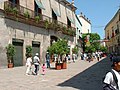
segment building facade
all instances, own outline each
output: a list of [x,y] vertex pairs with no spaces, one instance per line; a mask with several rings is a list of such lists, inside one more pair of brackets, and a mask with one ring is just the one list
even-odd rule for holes
[[25,52],[26,54],[26,47],[27,45],[31,45],[33,49],[33,55],[35,55],[35,53],[39,53],[40,58],[42,63],[43,61],[44,63],[46,51],[49,45],[50,46],[51,45],[53,41],[57,41],[58,38],[68,37],[68,46],[69,44],[71,51],[71,45],[75,45],[75,13],[76,7],[72,5],[72,4],[65,0],[2,0],[4,1],[0,2],[0,22],[1,20],[0,27],[0,59],[0,68],[5,67],[7,67],[7,60],[6,51],[5,47],[9,44],[13,44],[15,46],[16,52],[15,56],[14,57],[14,66],[21,66],[25,65],[26,59]]
[[80,55],[83,51],[83,46],[82,33],[82,25],[77,15],[76,16],[75,20],[76,24],[76,45],[77,45],[79,49],[78,56],[80,56]]
[[106,26],[104,30],[105,30],[105,38],[109,40],[109,42],[106,42],[106,45],[108,49],[108,53],[112,53],[116,52],[116,53],[120,54],[120,9],[119,9],[114,16]]
[[79,17],[78,17],[82,24],[82,33],[91,33],[91,24],[90,20],[87,19],[89,18],[84,17],[86,16],[82,14],[82,11],[79,16],[78,14]]

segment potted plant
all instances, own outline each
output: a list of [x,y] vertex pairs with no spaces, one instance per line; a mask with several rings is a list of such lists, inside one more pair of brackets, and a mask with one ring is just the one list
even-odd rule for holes
[[7,53],[6,51],[8,62],[8,68],[12,68],[13,66],[13,57],[15,54],[15,49],[14,45],[10,44],[8,44],[7,48],[6,46]]
[[12,10],[13,14],[17,15],[18,14],[18,10],[15,6]]
[[27,10],[24,14],[24,15],[26,18],[26,19],[30,18],[30,15],[28,11]]
[[[61,67],[63,62],[66,63],[66,61],[65,60],[61,58],[65,53],[66,55],[66,53],[68,49],[67,40],[63,39],[61,39],[56,42],[52,44],[53,45],[49,47],[49,51],[51,54],[51,51],[59,56],[58,57],[58,58],[55,65],[56,67],[56,69],[61,69],[60,68]],[[58,67],[59,67],[59,68],[58,68]]]
[[40,16],[35,16],[35,20],[37,24],[40,20]]
[[45,29],[48,29],[49,23],[47,19],[45,21]]
[[26,57],[30,57],[28,56],[32,55],[32,46],[28,45],[26,47]]

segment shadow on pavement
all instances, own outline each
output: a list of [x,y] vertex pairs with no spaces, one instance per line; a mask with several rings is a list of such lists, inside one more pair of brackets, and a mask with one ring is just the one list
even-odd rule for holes
[[106,72],[110,71],[111,67],[111,63],[108,58],[106,58],[102,60],[95,64],[89,68],[73,77],[68,80],[65,81],[65,82],[58,84],[58,86],[65,87],[72,87],[76,89],[83,90],[102,90],[102,80],[103,76],[107,73]]

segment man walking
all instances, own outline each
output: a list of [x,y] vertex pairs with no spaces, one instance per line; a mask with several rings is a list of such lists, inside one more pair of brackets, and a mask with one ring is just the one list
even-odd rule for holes
[[103,82],[104,82],[103,89],[104,90],[120,90],[120,58],[117,57],[113,59],[113,63],[111,72],[109,72],[107,73]]
[[38,73],[40,62],[40,60],[38,56],[40,55],[37,53],[36,53],[33,59],[33,61],[35,68],[35,72],[34,70],[35,74],[36,76]]
[[46,54],[46,58],[47,68],[50,68],[50,56],[48,51]]

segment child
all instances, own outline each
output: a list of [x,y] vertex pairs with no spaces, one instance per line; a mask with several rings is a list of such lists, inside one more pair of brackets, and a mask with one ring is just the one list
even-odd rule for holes
[[45,68],[46,70],[45,64],[43,64],[42,69],[42,75],[45,75]]

